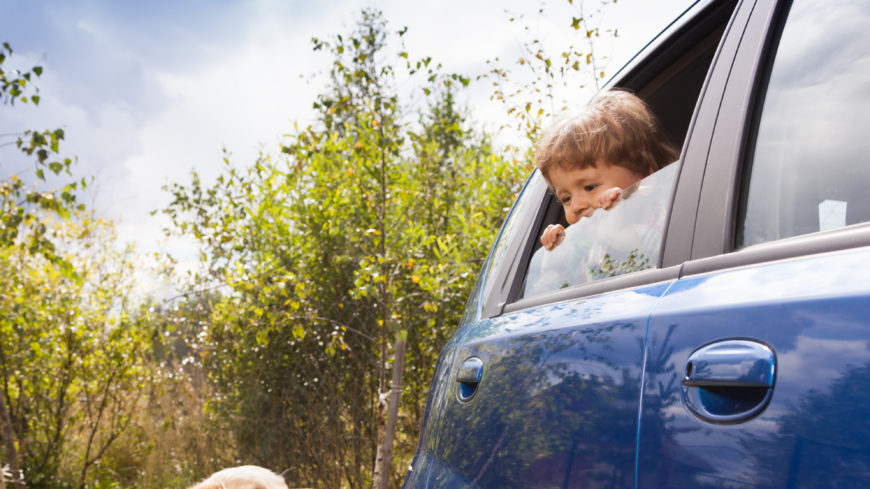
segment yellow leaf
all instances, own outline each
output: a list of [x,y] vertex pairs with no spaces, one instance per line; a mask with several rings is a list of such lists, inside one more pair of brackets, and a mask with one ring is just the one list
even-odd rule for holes
[[304,339],[305,334],[304,330],[301,325],[294,325],[293,328],[293,333],[294,337],[302,339]]
[[411,278],[414,283],[417,284],[420,280],[421,279],[420,276],[414,275],[412,275]]

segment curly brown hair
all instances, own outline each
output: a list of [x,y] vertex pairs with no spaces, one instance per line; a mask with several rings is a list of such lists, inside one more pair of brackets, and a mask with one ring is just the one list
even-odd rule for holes
[[546,131],[536,147],[535,164],[549,183],[549,169],[556,165],[568,170],[595,167],[601,162],[622,167],[644,177],[679,159],[679,150],[667,140],[656,118],[647,104],[634,94],[621,90],[610,90],[600,94],[586,107],[578,113],[560,120]]

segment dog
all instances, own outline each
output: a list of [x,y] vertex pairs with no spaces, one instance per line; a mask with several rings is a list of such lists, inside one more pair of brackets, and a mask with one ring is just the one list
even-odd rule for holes
[[283,477],[267,469],[258,466],[249,465],[225,469],[215,473],[208,478],[188,489],[288,489]]

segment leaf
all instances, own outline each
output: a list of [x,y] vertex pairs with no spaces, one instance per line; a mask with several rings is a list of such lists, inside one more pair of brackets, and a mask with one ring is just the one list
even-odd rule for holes
[[42,75],[43,69],[41,66],[34,66],[32,69],[32,70],[38,77]]
[[300,324],[295,324],[292,328],[292,333],[295,339],[304,339],[305,335],[305,332],[303,328]]

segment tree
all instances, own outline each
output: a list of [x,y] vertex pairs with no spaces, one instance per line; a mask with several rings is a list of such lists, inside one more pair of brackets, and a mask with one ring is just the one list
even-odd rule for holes
[[[56,190],[41,190],[38,185],[28,186],[20,175],[11,175],[0,183],[0,311],[0,403],[0,418],[6,458],[11,467],[13,480],[18,486],[44,487],[87,486],[89,473],[119,436],[129,427],[146,379],[141,356],[146,344],[142,329],[127,312],[134,285],[134,270],[140,266],[130,247],[119,249],[109,221],[93,218],[76,199],[76,193],[86,188],[86,180],[73,181]],[[16,139],[0,146],[14,146],[35,159],[33,168],[37,183],[46,183],[46,170],[56,175],[71,175],[72,158],[59,159],[59,143],[65,137],[62,129],[4,135]],[[13,51],[6,43],[0,53],[0,88],[6,107],[13,107],[15,102],[39,104],[38,88],[28,95],[32,79],[43,71],[38,65],[26,73],[3,70],[2,64]]]
[[[46,229],[39,216],[40,211],[67,217],[75,197],[68,191],[74,190],[74,186],[64,189],[59,200],[56,192],[39,192],[34,189],[28,190],[19,175],[12,175],[0,183],[0,195],[2,199],[0,246],[7,249],[16,245],[20,234],[25,231],[28,237],[26,245],[29,253],[40,254],[64,267],[65,272],[70,273],[68,265],[54,253],[53,243],[46,237]],[[32,156],[35,152],[37,156],[35,167],[38,177],[44,181],[44,168],[47,167],[56,174],[65,168],[69,169],[71,161],[46,163],[50,152],[58,153],[58,140],[63,139],[64,133],[59,129],[55,131],[36,132],[28,130],[21,134],[7,134],[0,137],[16,137],[15,141],[0,144],[0,147],[14,144],[26,154]],[[0,92],[4,105],[14,105],[15,101],[28,102],[27,88],[34,75],[41,76],[42,66],[34,66],[30,72],[21,73],[17,70],[7,73],[2,64],[14,53],[9,43],[4,43],[0,52]],[[6,452],[12,471],[13,482],[20,487],[24,485],[20,468],[12,423],[8,408],[7,396],[5,392],[0,398],[0,419]],[[28,97],[37,106],[40,100],[37,87],[34,93]],[[0,361],[6,362],[0,355]]]
[[[230,164],[215,186],[204,187],[195,174],[191,186],[169,186],[175,200],[166,211],[175,223],[171,231],[199,241],[204,268],[192,276],[191,292],[218,287],[224,294],[213,306],[206,363],[213,383],[221,389],[209,408],[223,413],[234,428],[242,452],[261,465],[296,468],[287,475],[299,484],[362,487],[377,482],[378,452],[384,448],[388,389],[387,372],[407,358],[403,385],[392,385],[398,461],[410,461],[436,357],[457,323],[475,278],[508,207],[519,190],[525,171],[493,152],[490,137],[473,130],[454,100],[454,91],[470,81],[458,75],[444,74],[429,57],[413,60],[401,44],[403,29],[393,39],[378,11],[364,11],[352,33],[314,41],[314,47],[335,57],[325,90],[315,103],[317,122],[288,136],[279,157],[265,155],[245,171]],[[395,88],[407,78],[421,78],[422,85],[411,96],[426,103],[422,110],[412,110]],[[383,464],[384,481],[398,482],[402,475],[388,471],[387,457]],[[399,45],[394,59],[387,53],[393,41]],[[306,446],[319,446],[323,452],[312,454]],[[390,351],[400,352],[391,366]]]

